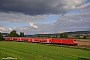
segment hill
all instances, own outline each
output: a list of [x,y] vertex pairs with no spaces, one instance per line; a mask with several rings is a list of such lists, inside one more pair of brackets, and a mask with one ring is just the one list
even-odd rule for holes
[[[76,31],[74,32],[63,32],[63,33],[67,33],[68,34],[68,38],[72,38],[70,37],[77,38],[90,38],[90,31]],[[24,36],[31,37],[59,37],[60,39],[60,34],[62,33],[55,33],[53,34],[40,34],[30,35],[26,35]]]

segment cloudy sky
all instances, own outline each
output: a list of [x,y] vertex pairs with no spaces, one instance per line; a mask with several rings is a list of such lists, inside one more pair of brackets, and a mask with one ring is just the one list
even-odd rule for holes
[[20,32],[24,32],[26,34],[30,34],[47,33],[57,33],[73,31],[84,31],[89,30],[90,32],[90,0],[0,0],[0,32],[4,33],[8,33],[13,30],[15,30],[19,33]]

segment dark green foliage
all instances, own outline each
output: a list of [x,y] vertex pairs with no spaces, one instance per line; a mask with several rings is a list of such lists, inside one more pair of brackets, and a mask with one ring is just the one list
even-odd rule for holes
[[83,36],[83,39],[86,39],[86,36]]
[[20,32],[20,37],[24,37],[24,32]]
[[19,36],[16,31],[17,30],[14,30],[9,33],[11,34],[8,34],[8,37],[19,37]]
[[84,58],[82,58],[78,57],[78,60],[90,60],[90,59]]
[[3,36],[0,31],[0,41],[4,40],[3,39]]
[[60,38],[60,34],[37,34],[32,36],[37,37],[45,37],[52,38],[50,37],[55,38]]
[[66,33],[61,33],[60,36],[60,38],[68,38],[68,34]]

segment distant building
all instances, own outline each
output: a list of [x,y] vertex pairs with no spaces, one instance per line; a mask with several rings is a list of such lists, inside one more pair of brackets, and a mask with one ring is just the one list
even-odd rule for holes
[[5,38],[8,34],[9,33],[2,33],[2,34]]

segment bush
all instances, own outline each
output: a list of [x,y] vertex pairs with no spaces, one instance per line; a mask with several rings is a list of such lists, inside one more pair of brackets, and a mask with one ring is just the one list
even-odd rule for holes
[[9,33],[11,34],[8,34],[8,37],[19,37],[19,35],[18,35],[16,30],[14,30]]
[[61,33],[60,36],[60,38],[68,38],[68,34],[66,33]]
[[83,39],[86,39],[86,36],[83,36]]
[[3,39],[3,36],[0,31],[0,41],[4,40]]

